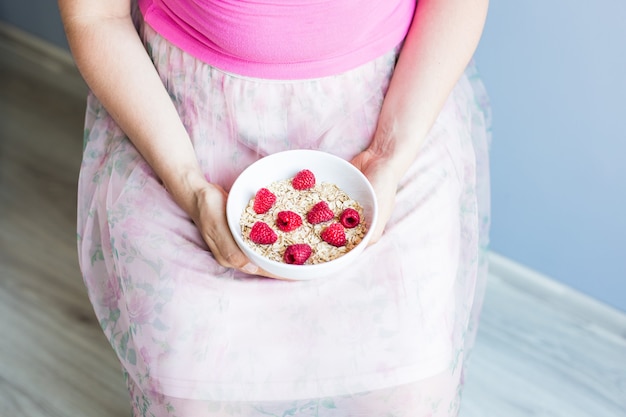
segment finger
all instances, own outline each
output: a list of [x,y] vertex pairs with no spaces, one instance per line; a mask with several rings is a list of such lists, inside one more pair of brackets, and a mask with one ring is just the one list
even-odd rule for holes
[[384,228],[379,228],[377,227],[373,233],[371,238],[369,242],[368,241],[368,246],[370,246],[378,242],[382,236],[384,231]]
[[261,268],[259,268],[256,274],[257,275],[269,278],[286,281],[296,281],[296,280],[289,278],[275,275],[270,273],[266,271]]
[[[254,275],[277,279],[284,279],[266,271],[252,263],[239,248],[233,239],[224,238],[218,243],[209,238],[210,242],[209,247],[213,253],[217,262],[221,265],[225,267],[236,269],[242,272],[250,275]],[[217,236],[231,236],[229,230],[227,234],[220,234]]]
[[202,231],[203,237],[213,255],[218,263],[224,267],[242,269],[249,261],[237,245],[231,235],[229,230],[224,231],[223,228],[217,227],[210,228],[212,229]]
[[254,264],[250,262],[249,262],[241,268],[241,271],[251,275],[256,275],[259,271],[261,269]]
[[268,278],[283,280],[287,280],[291,281],[291,279],[286,278],[282,277],[272,274],[250,262],[240,269],[241,271],[250,275],[261,276]]

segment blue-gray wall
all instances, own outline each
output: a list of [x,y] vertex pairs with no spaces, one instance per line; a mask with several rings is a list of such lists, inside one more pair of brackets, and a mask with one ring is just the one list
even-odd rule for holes
[[46,40],[62,48],[68,48],[67,42],[63,31],[63,27],[58,12],[58,5],[56,0],[0,0],[0,21],[10,24]]
[[491,97],[494,111],[494,140],[492,150],[493,199],[492,249],[497,252],[626,311],[626,4],[625,0],[569,1],[518,1],[492,0],[486,28],[476,58]]
[[[626,312],[626,0],[601,0],[586,2],[581,0],[525,1],[492,0],[485,33],[476,58],[491,96],[494,110],[494,139],[492,151],[493,197],[492,250],[558,280]],[[43,38],[61,47],[67,47],[54,0],[0,0],[0,19]]]

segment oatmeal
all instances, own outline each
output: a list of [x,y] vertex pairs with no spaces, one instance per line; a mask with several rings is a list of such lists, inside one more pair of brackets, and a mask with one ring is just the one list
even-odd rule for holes
[[[257,252],[266,257],[277,262],[302,264],[317,264],[336,259],[356,247],[364,237],[366,230],[362,207],[335,184],[327,183],[308,184],[305,189],[297,189],[293,187],[303,188],[299,185],[292,185],[292,179],[277,181],[258,191],[256,196],[252,198],[242,214],[240,223],[244,241]],[[305,248],[307,244],[311,251]]]

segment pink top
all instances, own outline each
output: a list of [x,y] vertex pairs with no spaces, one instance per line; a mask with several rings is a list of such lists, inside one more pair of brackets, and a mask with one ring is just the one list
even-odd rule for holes
[[411,22],[416,4],[414,0],[139,0],[139,5],[147,23],[168,40],[190,54],[222,70],[245,76],[274,79],[302,79],[322,77],[347,71],[378,57],[398,45],[404,38]]

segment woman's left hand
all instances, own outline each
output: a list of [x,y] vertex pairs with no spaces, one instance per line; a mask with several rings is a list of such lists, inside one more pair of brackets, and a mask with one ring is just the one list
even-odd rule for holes
[[361,171],[368,179],[372,185],[376,195],[378,206],[378,220],[374,230],[370,244],[377,242],[383,234],[386,225],[391,216],[394,207],[396,194],[398,183],[394,169],[390,166],[389,162],[382,157],[376,155],[368,149],[352,158],[351,163]]

